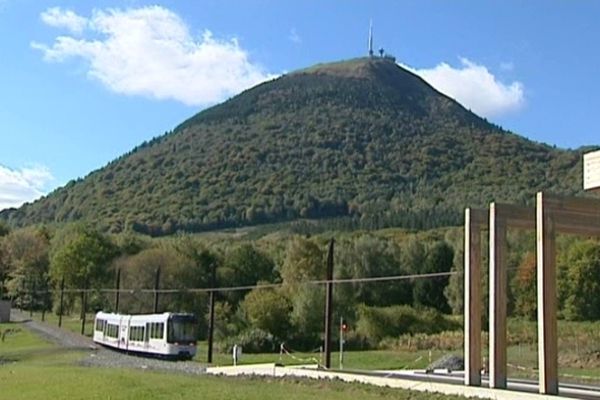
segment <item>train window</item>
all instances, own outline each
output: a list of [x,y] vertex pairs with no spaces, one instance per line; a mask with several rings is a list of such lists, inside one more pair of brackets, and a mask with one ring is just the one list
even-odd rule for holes
[[117,338],[118,336],[118,326],[113,324],[107,324],[106,335],[106,336],[114,338]]
[[104,325],[105,321],[100,319],[99,318],[96,322],[95,330],[101,332],[104,330]]
[[145,329],[143,326],[131,326],[129,330],[129,340],[132,341],[144,341],[144,337]]
[[197,333],[196,329],[197,321],[195,318],[185,317],[177,317],[171,318],[168,322],[168,333],[167,340],[169,343],[184,342],[196,342],[197,338]]

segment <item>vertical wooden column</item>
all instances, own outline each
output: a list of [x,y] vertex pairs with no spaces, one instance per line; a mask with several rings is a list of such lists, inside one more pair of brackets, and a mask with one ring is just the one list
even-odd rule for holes
[[482,225],[486,219],[486,211],[467,208],[465,212],[464,245],[464,357],[465,367],[464,384],[471,386],[480,386],[482,362],[481,355],[481,316],[482,312],[481,285],[481,247],[480,238]]
[[325,316],[325,367],[329,369],[331,366],[331,350],[332,352],[331,344],[332,326],[333,304],[333,278],[334,248],[334,239],[332,238],[329,244],[327,263],[326,280],[327,278],[326,291]]
[[507,251],[506,242],[506,220],[498,217],[498,211],[495,203],[491,203],[489,218],[489,265],[490,269],[489,296],[489,388],[506,388],[507,378],[506,320],[507,314],[507,284],[506,255]]
[[211,263],[211,273],[210,280],[211,290],[209,294],[209,314],[208,329],[208,333],[207,337],[208,343],[207,363],[211,364],[213,361],[213,352],[214,330],[215,308],[215,298],[216,292],[215,290],[217,286],[216,277],[216,262]]
[[558,394],[558,373],[557,328],[556,254],[555,241],[555,229],[551,211],[542,192],[538,192],[536,204],[537,246],[537,284],[538,328],[539,392],[543,394]]

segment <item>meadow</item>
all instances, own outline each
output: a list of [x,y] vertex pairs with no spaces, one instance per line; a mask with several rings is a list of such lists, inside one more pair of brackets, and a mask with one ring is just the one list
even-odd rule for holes
[[204,376],[193,376],[120,368],[92,368],[78,365],[77,361],[85,356],[86,352],[65,350],[54,346],[33,335],[19,323],[0,324],[0,331],[12,330],[0,344],[0,399],[150,399],[195,399],[199,397],[211,399],[299,399],[312,399],[318,396],[334,400],[357,396],[364,400],[379,399],[424,399],[461,398],[407,391],[334,381],[315,381],[299,379],[235,378]]
[[[422,334],[412,335],[404,335],[384,342],[386,349],[362,351],[344,351],[343,369],[351,370],[424,369],[432,362],[447,354],[455,354],[461,356],[463,343],[462,330],[429,335]],[[559,377],[562,382],[578,382],[594,384],[600,384],[600,322],[580,322],[559,320],[558,328],[559,338]],[[509,318],[507,336],[509,345],[507,355],[509,378],[524,378],[537,379],[537,326],[535,322],[516,318]],[[322,363],[322,356],[317,349],[313,352],[295,352],[291,348],[289,353],[266,353],[254,354],[244,353],[239,364],[266,363],[279,363],[285,365],[290,365]],[[78,315],[63,316],[63,328],[78,333],[81,329],[81,322]],[[233,365],[231,354],[216,351],[213,354],[213,365],[222,366]],[[206,365],[207,355],[207,342],[198,342],[198,355],[193,360]],[[332,368],[336,369],[340,368],[339,351],[334,351],[331,356]],[[86,335],[91,336],[93,327],[93,315],[89,313],[86,325]],[[487,360],[487,351],[488,337],[485,331],[482,337],[484,364]],[[46,322],[56,325],[59,317],[51,313],[45,315]],[[33,313],[33,319],[41,320],[41,313]]]

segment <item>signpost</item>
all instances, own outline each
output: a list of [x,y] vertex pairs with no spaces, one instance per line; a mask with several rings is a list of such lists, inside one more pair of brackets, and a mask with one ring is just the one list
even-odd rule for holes
[[600,150],[588,153],[583,155],[583,180],[584,190],[589,191],[600,191]]

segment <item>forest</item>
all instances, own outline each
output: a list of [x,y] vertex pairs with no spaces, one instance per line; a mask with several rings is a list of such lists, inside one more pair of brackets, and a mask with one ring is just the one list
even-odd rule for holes
[[[80,313],[82,305],[81,289],[88,289],[87,311],[114,310],[114,293],[102,290],[115,288],[115,276],[120,270],[120,312],[141,313],[153,311],[153,292],[156,272],[160,268],[160,289],[178,289],[174,292],[159,294],[159,311],[191,311],[200,317],[200,340],[206,336],[209,288],[217,287],[215,336],[220,350],[227,351],[233,343],[243,344],[246,352],[276,351],[281,342],[302,350],[318,347],[322,340],[325,293],[323,284],[328,244],[334,238],[334,278],[348,281],[334,286],[334,321],[342,317],[350,327],[347,340],[350,349],[382,349],[403,335],[433,334],[462,329],[463,248],[462,227],[453,227],[422,231],[412,231],[398,228],[367,231],[330,231],[304,235],[276,225],[271,232],[223,231],[200,235],[179,235],[166,238],[153,238],[132,232],[109,234],[78,222],[57,229],[40,226],[12,229],[0,223],[0,296],[28,309],[58,312],[58,289],[64,279],[66,313]],[[561,235],[558,241],[559,306],[561,319],[580,321],[600,319],[600,242]],[[533,233],[511,231],[509,235],[509,315],[530,321],[536,318],[536,266]],[[363,282],[360,278],[395,277],[389,280]],[[482,302],[486,302],[487,290],[483,290]],[[487,289],[487,277],[484,272],[483,286]],[[426,274],[437,274],[431,278],[418,277]],[[217,282],[210,281],[214,270]],[[188,291],[203,288],[207,291]]]
[[526,205],[540,189],[567,195],[581,194],[581,158],[585,149],[567,150],[532,141],[494,125],[467,110],[400,66],[381,60],[357,59],[294,72],[248,90],[219,105],[202,111],[168,132],[142,144],[85,177],[74,180],[37,201],[15,209],[0,211],[0,218],[13,227],[81,221],[92,223],[104,231],[115,233],[130,231],[156,236],[162,236],[308,219],[334,219],[359,229],[379,229],[387,227],[426,229],[460,224],[463,207],[482,207],[495,200]]

